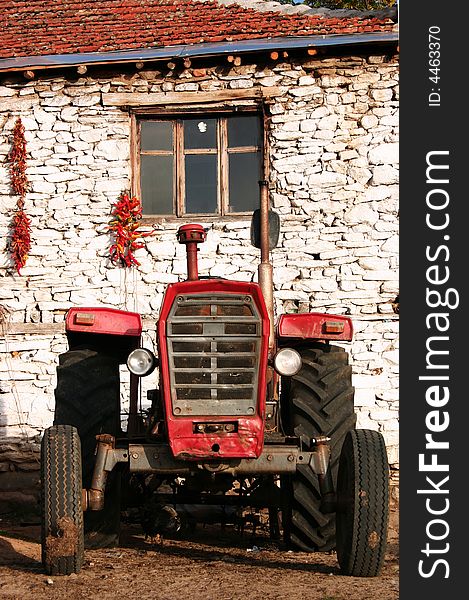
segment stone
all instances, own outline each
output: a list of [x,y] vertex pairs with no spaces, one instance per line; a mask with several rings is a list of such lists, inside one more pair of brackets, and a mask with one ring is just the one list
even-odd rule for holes
[[375,280],[379,281],[392,280],[398,280],[399,276],[398,272],[394,270],[377,270],[375,271],[366,271],[363,275],[363,280]]
[[399,173],[397,169],[389,165],[380,165],[373,168],[373,173],[372,182],[370,182],[374,185],[390,185],[395,184],[399,182]]
[[375,257],[366,257],[359,259],[358,264],[366,270],[382,270],[386,269],[389,265],[389,261],[387,259]]
[[46,98],[42,103],[43,106],[54,107],[60,107],[68,105],[71,103],[71,98],[68,97],[63,95],[57,94],[49,98]]
[[357,151],[355,150],[345,150],[341,152],[340,152],[339,156],[341,161],[350,160],[351,160],[358,157],[359,156]]
[[384,242],[381,246],[381,251],[384,252],[388,252],[396,254],[399,252],[399,236],[397,235],[393,235]]
[[345,185],[347,181],[346,176],[342,174],[329,171],[322,171],[322,173],[310,175],[308,179],[308,183],[310,187],[329,187],[334,186]]
[[[32,107],[36,104],[35,98],[27,96],[28,97],[17,98],[13,96],[11,97],[2,98],[2,100],[0,103],[0,113],[4,112],[9,113],[12,111],[30,111]],[[14,125],[13,123],[11,129]]]
[[371,164],[394,164],[394,165],[399,163],[399,143],[385,143],[371,149],[368,154],[368,157]]
[[128,142],[123,140],[103,140],[98,143],[95,148],[94,153],[95,156],[103,158],[110,161],[124,160],[128,159],[130,150]]
[[77,107],[87,107],[95,105],[100,104],[101,100],[101,94],[86,94],[73,98],[73,105]]
[[280,284],[294,281],[295,279],[299,277],[300,273],[297,269],[290,267],[281,267],[274,270],[274,284]]
[[176,250],[176,243],[166,242],[149,241],[146,245],[147,249],[150,253],[150,254],[156,258],[163,257],[174,257]]
[[367,223],[373,225],[379,218],[379,214],[369,206],[366,204],[360,204],[353,207],[349,210],[345,212],[343,219],[345,223],[352,224],[358,224]]
[[288,93],[295,97],[299,98],[304,97],[318,95],[321,93],[321,88],[317,86],[303,86],[305,87],[291,88],[288,91]]
[[0,86],[0,97],[4,97],[2,98],[15,96],[18,94],[17,93],[14,89],[4,86]]
[[248,89],[253,87],[253,83],[251,80],[245,79],[238,79],[240,80],[236,80],[230,81],[229,86],[232,89]]
[[330,110],[326,107],[325,106],[321,106],[311,111],[310,116],[311,119],[320,119],[326,116],[331,114]]
[[331,87],[339,87],[348,83],[347,78],[343,76],[333,75],[324,75],[321,79],[322,86],[326,88]]
[[319,120],[318,125],[318,129],[326,130],[330,130],[334,131],[336,129],[337,125],[338,119],[337,115],[330,115],[323,117]]
[[124,190],[129,189],[129,180],[120,178],[110,179],[103,178],[99,180],[95,180],[94,191],[98,193],[105,193],[120,194]]
[[372,91],[372,95],[373,99],[379,102],[386,102],[391,100],[393,96],[393,94],[392,89],[386,88],[384,89],[373,89]]
[[[353,92],[346,92],[341,95],[341,100],[342,104],[352,104],[356,102],[356,94]],[[366,106],[365,104],[365,108],[366,110]]]
[[308,76],[303,76],[299,78],[298,83],[301,86],[305,85],[306,86],[314,85],[316,84],[316,80],[314,77],[307,75]]
[[372,177],[372,172],[366,168],[350,166],[347,171],[348,175],[354,180],[363,185],[368,184]]
[[383,185],[381,186],[371,186],[366,189],[364,193],[364,198],[363,196],[364,201],[381,201],[389,197],[391,193],[388,186]]
[[62,109],[62,110],[60,114],[60,119],[65,122],[73,122],[77,119],[78,110],[76,107],[72,106],[67,106]]
[[366,130],[371,129],[377,126],[379,122],[377,117],[374,115],[366,114],[361,118],[360,123],[362,127]]
[[[107,135],[106,131],[101,129],[91,129],[93,130],[83,131],[78,133],[78,138],[83,142],[91,143],[98,142],[104,139]],[[89,146],[89,144],[86,145]]]
[[31,181],[31,188],[33,192],[38,193],[50,194],[51,195],[55,194],[56,188],[55,184],[50,182],[38,180],[36,181]]
[[44,176],[45,180],[52,183],[57,183],[69,181],[78,178],[79,176],[77,173],[64,171],[62,172],[51,173]]

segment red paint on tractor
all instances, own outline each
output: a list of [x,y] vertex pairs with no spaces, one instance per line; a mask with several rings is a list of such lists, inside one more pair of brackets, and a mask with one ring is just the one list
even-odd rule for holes
[[[285,314],[280,317],[277,327],[278,338],[286,338],[307,339],[347,341],[351,341],[353,336],[353,330],[352,321],[349,317],[320,313],[304,313],[300,314]],[[331,333],[332,330],[336,330],[336,333]]]
[[111,308],[99,307],[88,308],[84,307],[68,309],[65,324],[67,332],[75,332],[118,335],[129,336],[140,336],[142,331],[142,322],[140,314]]
[[[269,318],[259,284],[247,282],[236,282],[220,279],[208,279],[183,282],[169,285],[166,291],[160,313],[157,330],[160,365],[161,391],[165,410],[168,437],[171,450],[174,456],[181,459],[194,460],[202,458],[214,459],[227,458],[258,458],[263,450],[266,389],[266,381],[269,327]],[[207,295],[226,294],[251,296],[256,305],[262,321],[261,350],[259,360],[256,410],[252,416],[233,417],[233,415],[219,415],[199,417],[195,415],[177,416],[173,414],[166,333],[167,321],[172,306],[178,295],[188,295],[203,294]],[[215,434],[194,433],[194,424],[198,421],[220,423],[237,421],[238,427],[236,432],[222,432]]]

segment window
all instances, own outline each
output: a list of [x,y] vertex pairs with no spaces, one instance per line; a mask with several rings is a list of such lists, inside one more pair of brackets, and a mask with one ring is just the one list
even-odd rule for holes
[[262,177],[262,138],[261,121],[258,114],[249,113],[242,115],[194,115],[186,117],[139,117],[137,121],[138,151],[139,158],[137,166],[139,183],[144,215],[164,216],[213,215],[223,216],[234,214],[251,212],[259,206],[259,181]]

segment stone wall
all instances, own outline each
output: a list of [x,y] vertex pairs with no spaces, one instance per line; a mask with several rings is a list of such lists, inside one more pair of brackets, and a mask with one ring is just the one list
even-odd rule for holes
[[[180,92],[279,87],[270,107],[269,153],[271,199],[281,218],[281,239],[273,253],[276,313],[318,311],[347,314],[353,318],[355,333],[353,344],[348,345],[352,359],[359,426],[379,429],[385,435],[391,465],[398,467],[398,318],[396,306],[398,291],[398,65],[395,56],[352,56],[283,62],[266,66],[212,67],[171,72],[157,70],[67,78],[49,74],[33,82],[4,81],[0,85],[0,297],[4,335],[0,345],[0,471],[25,471],[37,467],[37,440],[53,418],[55,371],[58,354],[67,348],[62,324],[66,310],[73,305],[104,305],[142,312],[146,322],[145,341],[150,346],[155,338],[151,319],[157,315],[165,285],[185,276],[184,248],[175,243],[176,222],[159,223],[137,256],[142,266],[129,271],[111,265],[107,254],[111,242],[107,229],[111,208],[121,192],[131,186],[129,111],[103,105],[103,93]],[[32,220],[32,250],[20,277],[14,273],[6,248],[10,219],[17,199],[11,194],[5,158],[10,149],[12,128],[19,115],[25,127],[29,155],[27,173],[32,187],[26,198],[26,210]],[[254,280],[260,252],[250,245],[249,219],[203,222],[209,229],[208,238],[200,253],[200,273]]]

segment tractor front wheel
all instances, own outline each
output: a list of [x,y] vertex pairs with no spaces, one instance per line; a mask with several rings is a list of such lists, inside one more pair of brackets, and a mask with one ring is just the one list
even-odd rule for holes
[[344,575],[371,577],[379,575],[383,564],[386,549],[389,506],[389,471],[385,443],[382,435],[378,431],[357,429],[348,433],[343,444],[339,466],[337,489],[337,506],[336,521],[338,562]]
[[66,425],[49,427],[44,433],[41,448],[41,533],[42,563],[48,575],[67,575],[80,572],[84,557],[81,456],[80,440],[76,428]]

